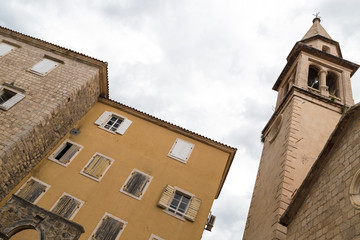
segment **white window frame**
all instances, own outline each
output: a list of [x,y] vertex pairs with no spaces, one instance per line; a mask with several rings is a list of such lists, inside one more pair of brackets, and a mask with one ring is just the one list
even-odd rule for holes
[[[79,153],[82,150],[83,146],[79,144],[74,142],[67,139],[66,139],[54,150],[48,158],[50,160],[62,166],[67,167],[72,161]],[[70,158],[68,163],[65,164],[56,159],[55,156],[56,155],[58,154],[60,150],[67,142],[68,142],[75,145],[79,147],[79,150]]]
[[58,199],[55,203],[51,208],[50,211],[52,212],[53,210],[56,206],[60,200],[63,196],[68,196],[76,200],[77,201],[81,202],[80,203],[79,207],[77,208],[68,220],[72,220],[76,215],[85,202],[65,192],[58,198]]
[[[100,117],[95,121],[95,124],[99,126],[98,127],[104,130],[113,134],[117,134],[124,135],[124,134],[130,126],[132,123],[132,121],[125,117],[116,113],[107,111],[104,111]],[[105,128],[105,126],[109,121],[112,118],[110,117],[114,117],[122,120],[122,121],[115,131]]]
[[38,182],[46,187],[44,191],[38,196],[34,202],[31,202],[35,205],[48,190],[51,186],[48,184],[34,177],[30,177],[18,190],[15,194],[16,195],[18,195],[22,189],[26,187],[27,183],[32,180],[36,181],[37,182]]
[[148,239],[151,240],[164,240],[164,239],[154,234],[151,234],[150,238]]
[[0,41],[0,48],[1,50],[1,45],[8,47],[8,49],[3,51],[4,52],[0,52],[0,58],[8,54],[17,48],[17,47],[7,42],[2,41],[1,43]]
[[118,234],[115,239],[116,240],[118,240],[123,232],[124,232],[125,228],[128,223],[128,222],[125,221],[107,212],[105,212],[105,213],[101,219],[98,223],[94,230],[91,234],[89,238],[88,239],[88,240],[92,240],[92,237],[97,231],[100,227],[102,223],[104,218],[108,216],[122,223],[123,223],[123,227],[121,231]]
[[4,110],[8,110],[19,102],[24,98],[25,98],[25,95],[11,88],[1,85],[0,86],[0,91],[4,90],[5,91],[9,91],[16,94],[13,95],[13,96],[4,102],[0,104],[0,109]]
[[[186,213],[189,207],[193,197],[195,197],[195,195],[182,189],[178,187],[174,186],[175,191],[174,192],[169,203],[169,204],[166,209],[162,210],[166,213],[170,215],[183,221],[185,221],[186,220],[184,216]],[[184,195],[188,195],[186,196],[190,197],[190,200],[186,207],[185,212],[184,210],[183,216],[180,216],[173,212],[169,211],[170,206],[172,201],[173,200],[176,193],[177,192],[179,192],[183,194]]]
[[[141,200],[150,184],[153,178],[154,177],[149,175],[137,169],[133,169],[123,185],[119,191],[125,194],[138,200]],[[131,194],[124,190],[124,188],[129,180],[130,180],[133,175],[134,172],[137,172],[142,174],[146,176],[147,178],[147,182],[144,188],[144,189],[139,197],[136,196]]]
[[[56,59],[52,57],[46,56],[44,56],[42,60],[38,62],[34,65],[28,69],[28,71],[35,74],[40,76],[44,76],[51,72],[52,71],[56,68],[62,63],[64,63],[60,60]],[[41,72],[34,69],[35,68],[40,65],[44,63],[46,61],[50,61],[55,65],[50,68],[46,69],[46,72]]]
[[[194,144],[179,138],[177,138],[174,143],[168,154],[168,157],[172,158],[178,161],[183,163],[187,163],[195,146]],[[185,144],[190,148],[189,152],[187,154],[186,158],[180,158],[180,157],[173,154],[172,153],[175,148],[176,150],[176,146],[178,143]]]
[[[85,176],[98,182],[100,182],[100,181],[104,176],[108,170],[115,160],[111,158],[100,153],[96,152],[89,160],[81,171],[80,173]],[[87,167],[95,156],[96,156],[98,155],[107,159],[110,160],[110,165],[106,168],[102,174],[103,175],[99,178],[94,177],[90,175],[85,172],[84,172],[86,167]]]

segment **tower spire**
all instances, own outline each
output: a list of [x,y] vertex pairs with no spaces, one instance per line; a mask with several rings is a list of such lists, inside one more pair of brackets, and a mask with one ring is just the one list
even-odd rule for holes
[[322,26],[320,23],[321,21],[319,14],[319,12],[318,11],[315,15],[315,17],[312,22],[313,22],[313,24],[310,29],[309,29],[305,35],[301,40],[304,40],[313,37],[317,35],[320,35],[327,38],[332,40],[332,38],[330,36]]

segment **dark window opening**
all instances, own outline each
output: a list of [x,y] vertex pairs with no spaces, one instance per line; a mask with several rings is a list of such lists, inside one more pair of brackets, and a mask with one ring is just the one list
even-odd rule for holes
[[308,86],[312,88],[320,90],[319,89],[319,71],[316,69],[312,67],[309,68],[308,79]]
[[175,213],[177,215],[182,216],[184,215],[188,205],[190,203],[191,197],[187,196],[180,192],[176,192],[171,202],[170,206],[168,210],[171,212]]
[[55,159],[60,160],[64,155],[71,147],[73,144],[72,144],[68,142],[67,142],[64,148],[56,155]]
[[11,98],[16,95],[16,93],[4,88],[3,87],[0,91],[0,104],[4,103],[5,102]]
[[326,78],[326,85],[328,86],[328,90],[330,95],[333,96],[339,97],[338,84],[338,79],[337,75],[331,72],[329,72]]
[[329,47],[324,45],[322,48],[322,52],[323,51],[327,53],[330,53],[330,48]]

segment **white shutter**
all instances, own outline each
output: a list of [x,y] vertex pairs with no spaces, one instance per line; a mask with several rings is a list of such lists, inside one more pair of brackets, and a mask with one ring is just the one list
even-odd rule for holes
[[56,62],[46,58],[41,61],[33,66],[30,70],[44,75],[57,66],[59,63]]
[[8,100],[2,104],[0,104],[0,108],[4,110],[8,110],[9,109],[24,98],[25,96],[25,95],[18,93],[16,95],[12,97]]
[[0,43],[0,57],[1,57],[5,55],[14,49],[15,49],[15,47],[5,43]]
[[123,121],[120,125],[116,131],[118,133],[122,135],[123,135],[128,128],[132,123],[132,121],[126,118],[125,117]]
[[177,138],[172,148],[169,153],[169,157],[170,156],[183,161],[187,161],[189,158],[192,151],[194,147],[194,144],[187,142],[181,139]]
[[101,125],[108,119],[111,114],[111,112],[105,111],[95,122],[96,125]]

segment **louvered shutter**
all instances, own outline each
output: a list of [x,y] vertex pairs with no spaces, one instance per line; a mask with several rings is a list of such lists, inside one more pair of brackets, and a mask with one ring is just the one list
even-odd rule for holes
[[164,190],[158,203],[158,206],[162,208],[168,208],[170,202],[172,198],[175,191],[175,188],[169,185],[167,185]]
[[125,191],[138,197],[140,197],[145,186],[147,182],[147,176],[138,172],[134,172],[132,176],[129,180],[124,187],[124,191]]
[[46,186],[38,182],[33,179],[30,179],[26,184],[16,195],[32,203],[34,203],[37,198],[46,190]]
[[183,140],[178,138],[179,139],[176,139],[175,143],[172,148],[169,154],[174,157],[179,159],[183,161],[187,161],[189,159],[192,149],[193,151],[194,145],[195,144],[192,144]]
[[59,162],[66,164],[70,161],[73,156],[79,151],[80,147],[74,144],[72,144],[72,145],[63,155],[59,160],[58,158]]
[[116,131],[119,134],[123,135],[128,128],[132,123],[132,121],[126,118],[125,117],[123,121],[120,125]]
[[90,163],[89,163],[87,167],[85,167],[84,172],[91,176],[95,177],[96,178],[100,178],[108,166],[111,165],[111,160],[108,159],[99,155],[95,155],[97,156],[94,156]]
[[97,125],[102,125],[107,119],[108,121],[109,116],[113,113],[106,111],[95,121],[96,126]]
[[5,43],[0,43],[0,57],[4,56],[5,55],[11,51],[11,50],[15,49],[15,47]]
[[106,216],[103,220],[100,226],[96,232],[92,237],[93,240],[115,240],[118,235],[123,228],[123,223],[119,221],[108,216]]
[[40,74],[44,75],[57,66],[59,63],[56,62],[46,58],[41,61],[33,66],[30,70]]
[[0,103],[0,108],[4,110],[8,110],[9,109],[24,98],[25,96],[25,95],[18,93],[5,102],[1,104]]
[[198,212],[201,204],[201,200],[199,198],[193,197],[191,200],[190,204],[187,210],[185,215],[183,216],[188,220],[194,222]]
[[79,208],[81,203],[75,199],[70,196],[65,195],[63,196],[62,196],[52,211],[53,212],[65,218],[70,219],[74,212]]

